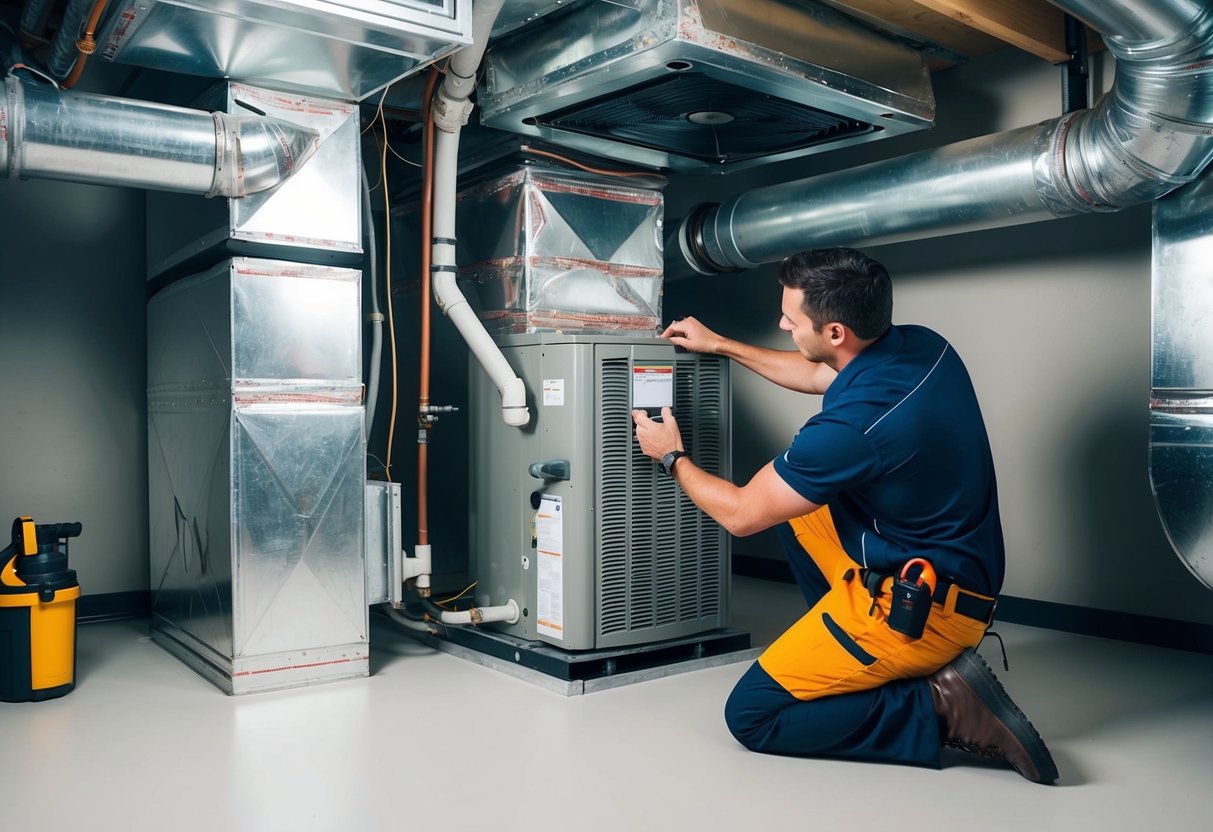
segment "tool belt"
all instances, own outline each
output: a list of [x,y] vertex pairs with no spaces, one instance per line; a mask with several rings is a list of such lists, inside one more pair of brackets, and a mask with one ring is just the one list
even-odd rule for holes
[[[997,602],[996,598],[989,598],[958,586],[953,608],[955,612],[987,625],[992,623]],[[879,572],[871,569],[861,568],[858,575],[874,601],[882,595],[882,586],[886,578],[895,577],[896,573]],[[939,577],[932,596],[932,603],[946,607],[949,591],[955,582],[949,578]]]

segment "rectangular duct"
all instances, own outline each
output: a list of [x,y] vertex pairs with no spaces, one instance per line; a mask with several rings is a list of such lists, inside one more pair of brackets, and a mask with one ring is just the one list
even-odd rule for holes
[[368,674],[368,627],[364,557],[364,450],[360,336],[360,271],[238,257],[159,291],[148,304],[149,508],[153,639],[230,694],[295,686]]
[[[507,360],[534,394],[535,429],[520,433],[500,421],[498,393],[485,374],[473,368],[471,458],[478,460],[471,487],[471,546],[478,601],[483,606],[513,598],[526,612],[517,625],[499,625],[511,636],[547,642],[567,650],[623,647],[691,635],[727,626],[729,536],[638,448],[630,414],[652,375],[666,376],[665,386],[656,385],[673,405],[688,449],[698,465],[718,476],[730,476],[728,361],[717,356],[678,352],[661,339],[624,336],[575,336],[546,333],[498,338]],[[567,460],[568,479],[540,479],[527,472],[532,463]]]
[[927,67],[921,52],[863,26],[832,9],[794,0],[630,0],[617,3],[589,3],[549,17],[520,33],[500,39],[488,52],[484,87],[479,99],[482,123],[614,159],[675,171],[723,172],[929,127],[935,114]]
[[362,99],[471,41],[471,0],[208,0],[129,0],[111,5],[97,39],[99,52],[107,60],[201,77],[230,78],[283,90],[353,100]]

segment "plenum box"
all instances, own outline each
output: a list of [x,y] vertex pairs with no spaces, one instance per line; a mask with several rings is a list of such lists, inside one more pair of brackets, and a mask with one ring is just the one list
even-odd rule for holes
[[182,275],[196,273],[230,256],[262,257],[330,265],[353,265],[362,259],[362,215],[359,113],[356,104],[295,94],[282,93],[234,82],[220,83],[192,105],[196,108],[248,116],[260,114],[314,129],[321,135],[318,150],[291,177],[271,191],[239,198],[206,198],[195,195],[148,191],[147,201],[147,257],[149,281],[155,289]]

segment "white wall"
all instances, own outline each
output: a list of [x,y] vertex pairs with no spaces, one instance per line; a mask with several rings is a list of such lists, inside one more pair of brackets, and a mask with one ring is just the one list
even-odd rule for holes
[[[1150,209],[1142,206],[1113,215],[1086,216],[1013,228],[866,249],[889,267],[895,286],[894,321],[922,323],[938,330],[954,343],[973,376],[989,429],[999,478],[1000,500],[1008,551],[1007,595],[1213,624],[1213,597],[1184,567],[1163,536],[1149,489],[1146,452],[1150,333]],[[670,186],[670,218],[701,199],[719,200],[759,183],[788,180],[1041,121],[1060,114],[1060,70],[1010,50],[936,76],[937,128],[927,133],[814,157],[733,180],[683,177]],[[779,287],[770,266],[747,273],[667,284],[666,319],[695,313],[724,333],[786,349],[786,336],[777,329]],[[816,410],[817,401],[775,389],[745,371],[737,371],[734,396],[736,477],[743,480],[783,449],[803,421]],[[769,533],[734,542],[737,553],[781,558],[777,541]],[[1113,74],[1105,56],[1096,69],[1096,83],[1104,87]]]

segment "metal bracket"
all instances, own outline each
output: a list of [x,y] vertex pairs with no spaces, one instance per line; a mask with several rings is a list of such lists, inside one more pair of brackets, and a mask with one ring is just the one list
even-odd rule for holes
[[1062,88],[1062,99],[1063,113],[1067,114],[1079,110],[1086,109],[1089,105],[1088,89],[1089,83],[1089,66],[1085,24],[1071,15],[1065,15],[1065,49],[1071,55],[1065,66]]

